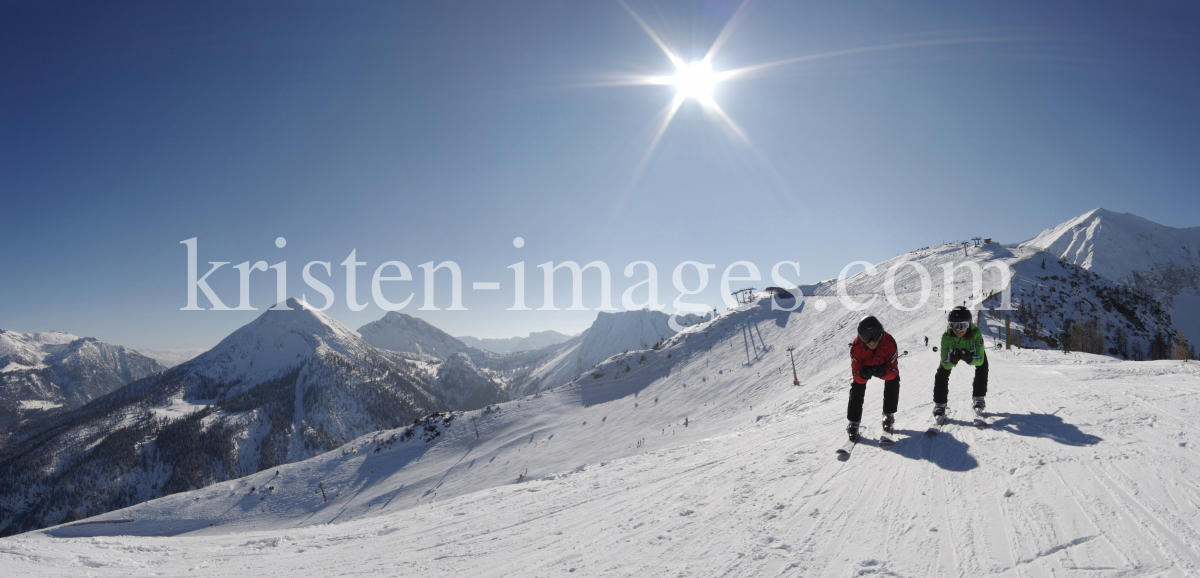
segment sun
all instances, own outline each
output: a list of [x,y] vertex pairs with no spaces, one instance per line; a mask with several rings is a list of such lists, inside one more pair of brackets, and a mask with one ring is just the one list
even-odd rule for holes
[[948,45],[1005,42],[1024,42],[1032,39],[1020,37],[986,37],[940,38],[849,48],[788,58],[714,72],[711,61],[728,40],[745,15],[747,7],[753,0],[741,0],[738,7],[700,60],[688,62],[665,42],[653,28],[622,0],[616,0],[659,48],[675,68],[674,74],[621,77],[608,81],[583,85],[588,87],[609,86],[671,86],[675,88],[675,95],[658,116],[647,149],[620,198],[614,205],[613,214],[629,199],[669,126],[685,101],[695,99],[707,115],[715,119],[738,142],[756,152],[772,173],[778,174],[749,138],[716,101],[713,94],[716,85],[732,79],[751,77],[771,68],[830,58],[876,52]]
[[693,98],[707,106],[712,102],[712,92],[716,85],[721,79],[719,75],[713,71],[707,60],[700,60],[678,67],[678,72],[669,79],[669,83],[677,88],[677,98],[681,100]]

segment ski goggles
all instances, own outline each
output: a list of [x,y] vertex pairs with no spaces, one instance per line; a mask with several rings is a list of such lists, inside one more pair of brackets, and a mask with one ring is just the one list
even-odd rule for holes
[[966,331],[970,326],[970,322],[963,321],[965,322],[951,322],[948,324],[951,329],[955,331]]

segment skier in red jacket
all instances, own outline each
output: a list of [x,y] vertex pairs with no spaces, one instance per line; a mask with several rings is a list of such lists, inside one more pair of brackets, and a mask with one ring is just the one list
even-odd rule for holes
[[851,441],[857,441],[867,381],[874,376],[884,380],[883,430],[891,434],[894,422],[894,414],[897,408],[900,384],[897,346],[893,337],[884,331],[882,324],[873,316],[866,316],[860,322],[858,328],[858,336],[851,345],[851,352],[853,379],[847,411],[848,424],[847,431]]

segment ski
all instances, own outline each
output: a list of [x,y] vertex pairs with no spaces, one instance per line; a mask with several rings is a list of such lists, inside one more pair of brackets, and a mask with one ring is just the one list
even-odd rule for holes
[[926,434],[932,436],[938,435],[942,430],[944,425],[950,421],[948,408],[946,415],[940,416],[932,416],[932,422],[930,426],[926,431]]
[[853,449],[864,437],[866,429],[865,427],[860,427],[857,439],[853,440],[847,440],[841,447],[836,450],[836,455],[840,457],[849,457]]
[[882,429],[878,443],[879,447],[885,449],[891,448],[895,442],[893,435],[894,433],[894,423],[892,426],[892,431],[888,431],[887,429]]
[[981,429],[989,427],[989,423],[986,419],[986,413],[982,410],[978,409],[974,409],[975,415],[973,425],[977,428]]

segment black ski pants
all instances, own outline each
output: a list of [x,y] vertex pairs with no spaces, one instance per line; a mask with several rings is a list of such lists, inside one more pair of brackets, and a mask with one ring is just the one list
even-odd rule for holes
[[[943,368],[939,366],[935,374],[934,395],[934,402],[939,404],[943,403],[947,403],[948,395],[948,383],[951,370]],[[973,390],[972,395],[975,397],[986,397],[988,381],[989,363],[986,357],[983,364],[975,367],[975,372],[973,382]]]
[[[861,422],[866,387],[866,383],[860,384],[852,380],[847,412],[848,421]],[[884,404],[883,413],[895,413],[897,409],[900,384],[900,379],[898,378],[884,382]]]

